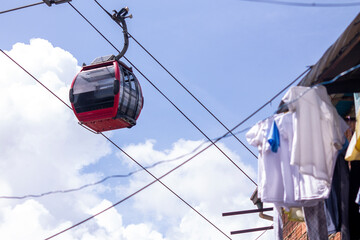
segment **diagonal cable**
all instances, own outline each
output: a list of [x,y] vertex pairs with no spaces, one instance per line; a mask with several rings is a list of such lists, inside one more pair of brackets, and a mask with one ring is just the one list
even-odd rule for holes
[[[78,226],[83,223],[84,223],[101,214],[121,203],[125,201],[143,190],[150,186],[156,182],[156,180],[154,180],[154,181],[145,186],[134,193],[125,198],[106,209],[70,227],[46,239],[49,239],[59,235],[69,230]],[[312,68],[308,68],[294,80],[277,93],[277,94],[264,104],[256,110],[246,118],[233,128],[230,130],[233,131],[257,113],[262,109],[269,104],[277,97],[282,93]],[[160,177],[157,179],[161,179],[182,166],[203,152],[209,148],[214,144],[210,143],[209,145],[184,162]],[[215,140],[214,143],[218,142],[220,140],[228,135],[228,132],[222,136]],[[15,62],[15,63],[36,80],[39,81],[27,71]],[[3,53],[13,61],[10,56],[9,56],[4,52],[0,49],[1,52]],[[67,104],[62,101],[63,103],[69,107]],[[41,85],[47,89],[44,85]]]
[[[155,62],[173,78],[187,93],[205,109],[210,115],[228,131],[240,144],[244,147],[256,158],[258,157],[230,130],[219,118],[215,116],[215,114],[206,107],[194,94],[177,79],[174,75],[147,50],[133,35],[128,32],[127,32],[130,37],[151,57]],[[111,18],[111,14],[96,0],[94,0],[103,11],[105,11]],[[122,24],[116,23],[122,28],[124,27],[120,25]]]
[[[231,239],[231,238],[207,218],[203,215],[197,210],[193,207],[185,200],[174,191],[166,185],[158,178],[154,175],[137,161],[133,158],[125,151],[103,133],[100,133],[102,136],[128,157],[151,176],[155,179],[152,183],[158,182],[161,184],[172,193],[201,217],[220,232],[221,233],[229,239]],[[28,74],[42,86],[63,103],[71,110],[73,109],[62,100],[54,93],[31,74],[24,68],[19,64],[12,58],[1,49],[0,50],[1,52]],[[166,176],[168,174],[166,174],[162,176]],[[88,220],[92,219],[93,218],[89,218]],[[80,225],[81,224],[77,224],[76,226]],[[70,230],[71,228],[67,229]],[[63,230],[61,233],[64,232]]]
[[[158,180],[153,180],[153,181],[144,186],[133,193],[126,197],[109,207],[91,216],[86,219],[71,226],[45,239],[46,240],[50,239],[63,233],[84,223],[105,212],[125,201],[139,193],[155,183]],[[159,180],[163,178],[171,173],[184,165],[203,152],[207,149],[213,145],[209,144],[208,146],[193,156],[174,168],[169,171],[158,178]],[[223,233],[227,238],[232,239],[224,233]],[[220,138],[217,140],[216,141],[220,141]]]
[[71,110],[73,109],[65,102],[52,91],[47,87],[40,81],[29,72],[17,62],[7,54],[1,49],[0,50],[5,56],[6,56],[14,63],[19,67],[31,77],[38,83],[48,91],[55,97],[65,105]]
[[39,3],[30,4],[28,5],[15,8],[2,11],[0,11],[0,14],[2,14],[10,12],[15,11],[26,8],[38,5],[45,3],[46,2],[37,2]]
[[[194,123],[191,119],[174,104],[159,88],[142,73],[125,55],[124,59],[142,75],[159,93],[188,120],[200,133],[218,149],[228,160],[246,176],[255,186],[257,186],[256,182],[247,174],[218,146]],[[113,48],[119,52],[120,52],[97,28],[82,14],[69,2],[68,4],[87,22],[94,28],[94,30],[98,32]],[[257,158],[257,156],[249,150],[253,155]]]

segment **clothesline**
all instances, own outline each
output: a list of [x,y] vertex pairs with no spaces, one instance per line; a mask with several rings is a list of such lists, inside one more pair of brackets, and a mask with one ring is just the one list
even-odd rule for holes
[[296,98],[291,101],[286,103],[282,103],[278,108],[275,113],[278,113],[284,111],[284,108],[285,110],[287,106],[297,101],[301,98],[307,93],[314,88],[319,86],[322,85],[322,86],[334,83],[335,82],[341,77],[350,73],[359,68],[360,68],[360,64],[357,65],[341,73],[332,79],[331,80],[316,84],[312,86],[301,94]]

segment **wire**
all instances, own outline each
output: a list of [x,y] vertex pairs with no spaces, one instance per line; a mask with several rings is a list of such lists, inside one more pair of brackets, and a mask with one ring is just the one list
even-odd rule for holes
[[[261,233],[255,240],[257,240],[261,237],[269,230],[271,229],[267,229]],[[272,226],[275,224],[270,225]]]
[[[228,160],[246,176],[255,186],[257,186],[256,182],[247,174],[220,148],[194,123],[191,119],[174,104],[160,89],[143,74],[125,55],[124,59],[142,75],[159,93],[174,107],[191,123],[194,127],[216,147]],[[98,32],[113,48],[119,52],[119,50],[101,33],[86,17],[82,14],[69,2],[68,4],[87,22],[94,28],[94,30]],[[257,157],[251,150],[247,148],[253,155],[257,158]]]
[[[155,180],[151,182],[138,190],[130,195],[121,200],[109,207],[96,214],[95,214],[84,220],[56,234],[51,236],[51,237],[45,239],[50,239],[58,235],[67,231],[80,225],[103,213],[116,206],[144,190],[156,182],[158,182]],[[206,150],[213,145],[212,143],[197,153],[193,156],[177,166],[172,169],[158,178],[159,180],[163,178],[171,173],[184,165],[193,159]],[[218,141],[222,138],[220,138],[215,141],[216,142]],[[231,238],[226,235],[230,240]]]
[[282,1],[278,1],[260,0],[240,0],[238,1],[254,2],[261,3],[265,3],[279,5],[293,6],[300,7],[343,7],[360,6],[360,2],[340,3],[308,3],[296,2]]
[[[105,177],[100,180],[93,183],[89,183],[76,188],[74,188],[63,190],[59,190],[51,191],[39,194],[30,194],[22,196],[0,196],[0,199],[16,200],[20,200],[30,198],[40,198],[46,196],[60,193],[61,194],[65,194],[67,193],[79,191],[89,187],[95,186],[105,182],[106,181],[110,179],[117,178],[126,178],[131,176],[139,172],[143,171],[143,169],[140,169],[133,171],[126,174],[122,174],[110,175]],[[149,169],[150,169],[163,164],[172,162],[177,161],[190,155],[194,153],[202,147],[206,142],[204,142],[200,144],[190,152],[179,156],[172,159],[158,161],[144,168]],[[236,134],[238,134],[246,131],[250,129],[251,128],[247,128],[235,133]],[[94,133],[91,129],[85,128],[88,130]],[[230,135],[226,136],[224,137],[230,137],[228,136]],[[217,139],[212,139],[215,140]]]
[[[125,201],[140,192],[153,184],[159,180],[154,180],[154,181],[145,186],[122,200],[116,203],[110,207],[74,225],[46,239],[49,239],[59,235],[89,220],[108,210]],[[181,164],[171,170],[157,179],[161,179],[171,173],[185,164],[212,146],[212,145],[228,135],[228,133],[226,133],[221,137],[220,137],[206,147],[196,154]],[[290,84],[282,90],[266,103],[252,114],[237,125],[231,130],[233,131],[239,126],[242,124],[252,116],[254,115],[273,100],[275,98],[283,92],[288,87],[298,79],[309,70],[309,69],[303,73]],[[22,69],[31,76],[38,82],[40,82],[34,77],[27,71],[13,60],[9,55],[5,54],[5,52],[0,49],[3,54],[4,54],[14,62]],[[222,233],[228,238],[231,239],[227,235],[220,230],[218,230]],[[60,100],[66,105],[68,106],[67,104],[63,102],[60,98],[56,97]],[[50,91],[48,88],[46,88],[42,83],[41,85]],[[218,229],[216,226],[214,227]]]
[[[220,137],[217,141],[213,142],[210,144],[200,152],[189,159],[182,164],[178,166],[161,177],[164,177],[181,166],[189,161],[199,154],[201,153],[211,146],[215,144],[215,142],[216,142],[221,139]],[[131,157],[125,152],[118,146],[108,138],[104,135],[102,134],[104,137],[125,154],[129,157]],[[214,225],[208,220],[206,220],[210,223],[227,237],[230,239],[229,237]],[[158,177],[158,180],[154,175],[155,180],[150,184],[152,184],[158,181],[161,183],[161,180],[160,182]],[[201,216],[204,218],[196,209],[192,209],[196,212]],[[189,207],[191,207],[190,205],[183,200]],[[180,198],[175,192],[172,192],[176,195]],[[2,51],[7,57],[8,55],[6,54]],[[31,75],[35,80],[37,79]],[[66,105],[71,109],[66,103],[64,104]],[[227,133],[223,136],[225,137],[228,133]],[[64,103],[60,98],[57,99],[61,100]],[[43,86],[47,89],[44,85],[41,86]],[[25,69],[21,67],[23,70]],[[88,220],[92,218],[92,217],[88,219]],[[28,73],[30,72],[25,71]],[[78,223],[76,226],[79,225]],[[232,132],[234,130],[233,128]],[[69,4],[71,5],[70,2]],[[19,66],[18,63],[17,65]],[[169,187],[168,189],[170,190]],[[148,186],[150,186],[149,184]],[[102,212],[104,212],[103,210]],[[57,233],[56,235],[58,235]]]
[[108,179],[117,178],[123,178],[128,177],[136,173],[137,172],[141,171],[141,168],[140,170],[134,171],[129,173],[125,175],[114,175],[108,176],[96,182],[88,184],[86,184],[80,187],[71,189],[63,190],[59,190],[51,191],[39,194],[32,194],[21,196],[0,196],[0,199],[16,200],[20,200],[30,198],[40,198],[49,195],[60,193],[64,194],[67,193],[79,191],[86,188],[100,184],[108,180]]
[[[95,214],[84,220],[62,231],[57,233],[46,239],[47,240],[59,235],[86,222],[105,212],[123,202],[155,183],[157,180],[161,183],[160,179],[161,179],[182,166],[203,152],[214,144],[215,143],[212,143],[190,158],[168,172],[157,179],[146,185],[132,194],[126,197],[118,202],[96,214]],[[284,88],[271,99],[252,114],[235,127],[232,130],[232,131],[239,126],[248,119],[259,111],[268,104],[275,98],[279,95],[295,82],[298,79],[308,71],[309,71],[310,67],[305,71],[298,77],[288,85]],[[358,68],[357,66],[354,67],[340,74],[332,80],[336,79],[337,81],[338,77],[338,76],[342,76]],[[269,230],[267,229],[258,236],[255,240],[257,240],[262,236]],[[226,132],[226,134],[219,138],[214,141],[215,142],[219,141],[220,140],[228,134]],[[230,239],[232,239],[225,234],[226,233],[222,233]]]
[[310,91],[319,86],[322,85],[322,86],[331,84],[335,82],[341,77],[346,75],[360,68],[360,64],[359,64],[355,66],[354,66],[349,69],[342,72],[332,79],[331,80],[319,83],[307,88],[306,90],[299,94],[299,96],[288,102],[286,102],[282,104],[278,107],[277,111],[281,111],[288,106],[297,101]]
[[37,82],[48,91],[55,97],[59,100],[71,110],[73,109],[65,102],[60,98],[52,91],[48,88],[41,82],[36,78],[29,72],[24,68],[17,62],[7,54],[1,49],[0,50],[5,56],[6,56],[14,63],[24,71]]
[[[112,144],[129,158],[133,161],[155,179],[153,182],[158,182],[161,184],[177,197],[184,203],[194,211],[206,221],[220,232],[229,239],[231,239],[231,238],[213,223],[198,211],[193,207],[186,201],[175,192],[166,185],[158,178],[149,171],[133,158],[126,152],[114,142],[112,140],[102,133],[98,133],[101,135]],[[4,54],[23,70],[39,83],[41,82],[38,80],[20,65],[13,59],[3,51],[0,49],[3,54]],[[68,105],[49,89],[44,85],[42,83],[40,84],[44,87],[55,96],[71,110],[72,108]],[[178,167],[174,168],[177,169]],[[166,174],[167,175],[162,175],[164,176],[168,175]],[[61,233],[64,232],[63,230]],[[58,235],[60,234],[55,234]]]
[[[194,211],[200,216],[214,227],[224,235],[228,238],[230,239],[227,235],[209,220],[193,207],[186,201],[171,189],[161,181],[159,180],[161,179],[157,178],[150,172],[146,169],[139,163],[134,159],[126,152],[112,141],[112,140],[102,133],[99,133],[110,142],[117,148],[122,152],[129,158],[139,165],[141,167],[150,175],[155,179],[155,183],[157,181],[161,184],[177,197],[184,203]],[[178,168],[177,166],[176,170]]]
[[[217,139],[202,150],[184,162],[171,170],[165,174],[158,178],[153,181],[132,194],[118,202],[98,213],[60,232],[46,239],[50,239],[75,227],[99,215],[121,203],[145,189],[153,184],[158,181],[159,182],[164,185],[160,180],[161,179],[182,166],[203,152],[208,148],[215,144],[218,141],[225,137],[228,133]],[[246,119],[241,122],[242,123],[248,119],[259,111],[284,91],[290,86],[298,79],[307,72],[311,68],[309,68],[305,71],[298,77],[292,82],[283,89],[271,99],[261,107],[252,114]],[[353,67],[348,70],[343,72],[330,81],[328,82],[323,83],[323,84],[327,84],[332,83],[338,79],[340,77],[346,74],[359,68],[360,68],[360,65],[356,65],[358,66]],[[259,239],[262,236],[269,230],[267,229],[258,236],[255,240]],[[216,228],[221,232],[222,232],[227,238],[232,239],[229,237],[214,225],[212,225]],[[199,212],[194,209],[189,205],[188,206],[190,207],[195,211],[201,216],[204,218]],[[111,141],[111,140],[101,133],[109,141],[115,145],[117,145]],[[118,149],[122,151],[124,153],[129,157],[131,158],[128,154],[118,147]],[[242,124],[238,124],[235,128],[232,129],[232,132],[237,127],[241,125]]]
[[[256,158],[257,158],[257,156],[234,134],[229,129],[223,122],[219,120],[219,118],[214,115],[204,104],[177,79],[165,66],[161,63],[138,41],[137,40],[133,35],[128,32],[127,33],[144,51],[160,66],[189,94],[218,122],[241,144]],[[102,10],[104,10],[111,18],[111,14],[96,0],[94,0]],[[122,28],[123,28],[123,26],[117,22],[118,25]]]
[[46,2],[39,2],[37,3],[36,3],[28,5],[15,8],[3,11],[0,12],[0,14],[2,14],[18,10],[34,6],[39,5],[44,3]]

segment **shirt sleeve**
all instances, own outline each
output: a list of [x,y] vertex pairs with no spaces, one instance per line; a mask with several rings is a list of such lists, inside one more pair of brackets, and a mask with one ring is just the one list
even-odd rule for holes
[[262,124],[261,122],[257,122],[246,134],[246,139],[250,145],[257,147],[257,146],[261,145],[261,132]]

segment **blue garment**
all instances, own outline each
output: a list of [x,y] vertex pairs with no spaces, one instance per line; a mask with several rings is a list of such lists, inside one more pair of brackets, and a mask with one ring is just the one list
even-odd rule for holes
[[269,143],[271,147],[271,151],[276,153],[280,144],[280,136],[278,128],[275,121],[274,120],[268,136],[268,143]]

